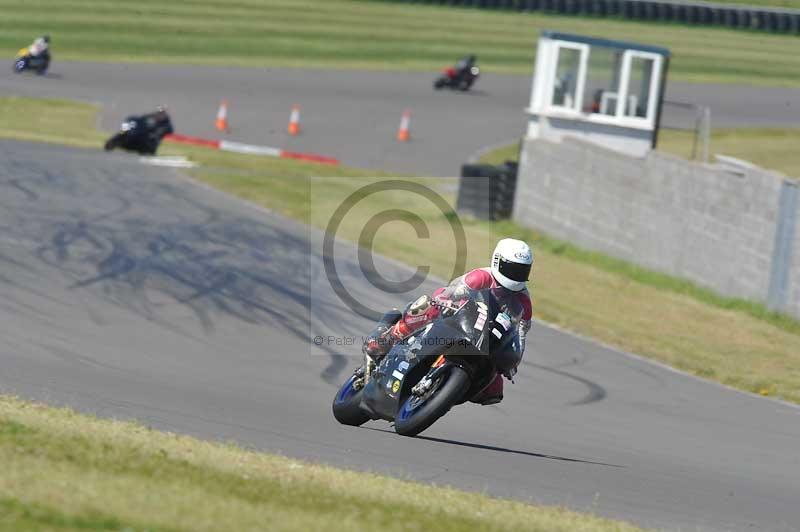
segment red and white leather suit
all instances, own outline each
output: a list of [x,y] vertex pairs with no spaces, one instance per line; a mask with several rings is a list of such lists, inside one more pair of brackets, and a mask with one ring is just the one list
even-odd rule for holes
[[[506,290],[511,297],[517,297],[523,311],[519,324],[520,351],[524,353],[526,334],[530,328],[532,313],[532,306],[530,296],[527,289],[515,292],[502,287],[492,276],[490,268],[477,268],[451,282],[450,286],[462,283],[474,290],[492,289]],[[430,307],[423,312],[419,313],[407,310],[403,315],[389,330],[385,338],[380,340],[376,339],[371,340],[366,347],[366,352],[372,356],[386,354],[393,344],[407,337],[440,315],[437,307]],[[488,404],[499,401],[503,395],[503,382],[501,374],[497,374],[494,380],[471,401]],[[434,300],[447,288],[442,287],[436,290],[432,295]]]

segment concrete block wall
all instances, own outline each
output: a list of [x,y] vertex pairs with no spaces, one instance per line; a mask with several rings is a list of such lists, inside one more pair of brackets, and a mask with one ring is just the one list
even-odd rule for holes
[[[527,139],[522,152],[513,217],[518,222],[564,240],[706,286],[722,294],[765,302],[770,281],[780,198],[784,177],[761,169],[749,169],[738,174],[708,165],[692,163],[670,155],[652,152],[643,158],[633,158],[577,140],[567,139],[559,143]],[[789,275],[788,302],[783,310],[800,317],[800,231],[799,227],[794,236],[794,250]]]

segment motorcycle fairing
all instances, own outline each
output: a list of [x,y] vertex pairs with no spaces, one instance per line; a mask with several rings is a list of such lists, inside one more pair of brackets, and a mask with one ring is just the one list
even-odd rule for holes
[[494,377],[496,370],[504,371],[518,363],[521,356],[517,326],[522,310],[509,295],[494,289],[471,290],[460,282],[449,286],[441,296],[447,298],[454,297],[455,313],[437,319],[393,348],[380,362],[373,375],[364,388],[362,405],[374,419],[380,418],[393,421],[401,402],[411,393],[411,389],[427,374],[433,362],[444,353],[448,363],[460,366],[470,374],[472,385],[461,402],[467,400],[486,386]]
[[401,400],[409,394],[411,388],[425,376],[434,360],[444,352],[462,355],[479,355],[480,353],[470,342],[470,337],[459,328],[453,327],[453,322],[446,320],[437,320],[393,348],[381,361],[376,371],[376,378],[371,379],[364,388],[363,404],[375,417],[392,421],[397,413]]

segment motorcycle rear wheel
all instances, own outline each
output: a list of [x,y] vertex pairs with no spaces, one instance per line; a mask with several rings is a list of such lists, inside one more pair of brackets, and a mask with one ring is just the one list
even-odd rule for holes
[[395,419],[395,431],[399,434],[405,436],[414,436],[425,430],[446,413],[459,401],[469,388],[471,379],[465,370],[457,366],[451,366],[449,371],[440,377],[443,379],[427,398],[422,399],[414,395],[409,396],[401,405]]

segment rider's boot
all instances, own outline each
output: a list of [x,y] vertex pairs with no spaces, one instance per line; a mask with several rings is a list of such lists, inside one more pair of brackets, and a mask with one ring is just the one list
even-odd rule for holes
[[503,388],[504,390],[503,376],[499,373],[497,373],[492,381],[482,390],[470,399],[471,402],[486,406],[500,403],[503,399]]

